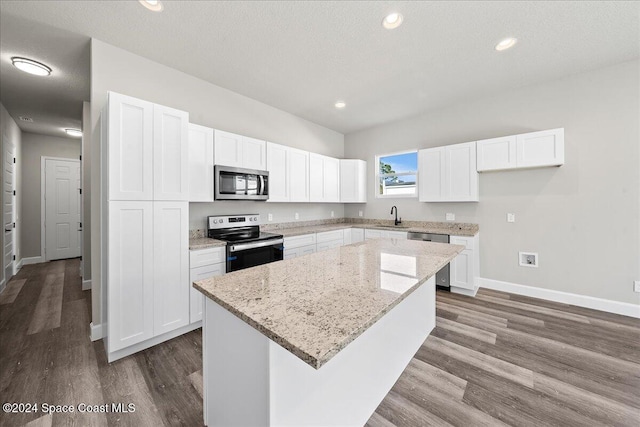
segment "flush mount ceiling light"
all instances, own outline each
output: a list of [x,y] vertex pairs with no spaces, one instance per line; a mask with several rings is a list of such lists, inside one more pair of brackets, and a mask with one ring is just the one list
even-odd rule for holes
[[389,29],[394,29],[398,27],[402,24],[403,20],[403,18],[402,14],[396,12],[388,14],[384,19],[383,18],[382,24],[384,28]]
[[517,43],[517,39],[515,38],[506,38],[502,40],[495,46],[495,50],[499,51],[503,51],[508,49],[512,47]]
[[161,2],[158,0],[139,0],[140,5],[141,4],[148,9],[155,12],[160,12],[163,10],[163,6]]
[[65,132],[70,136],[76,137],[80,137],[83,135],[81,130],[77,129],[65,129]]
[[19,116],[19,120],[27,122],[33,122],[33,119],[31,117],[23,116]]
[[340,109],[342,109],[346,107],[346,103],[343,101],[337,101],[335,104],[335,108]]
[[51,74],[52,70],[51,68],[39,62],[30,59],[19,57],[12,57],[11,60],[14,66],[22,71],[35,75],[42,76],[46,76]]

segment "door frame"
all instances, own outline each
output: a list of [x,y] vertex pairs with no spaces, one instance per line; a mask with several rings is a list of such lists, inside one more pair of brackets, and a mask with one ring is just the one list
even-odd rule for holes
[[[12,231],[12,252],[13,258],[11,262],[11,269],[12,277],[16,275],[18,262],[16,258],[17,250],[17,229],[15,224]],[[0,291],[4,290],[10,278],[6,278],[6,267],[4,263],[5,234],[4,229],[4,216],[3,219],[2,248],[2,276],[0,282]],[[16,159],[16,154],[17,146],[9,137],[9,135],[3,132],[2,134],[1,149],[3,152],[2,160],[3,158],[2,171],[4,176],[4,156],[5,146],[12,146],[13,150],[14,159]],[[14,198],[12,205],[12,223],[16,224],[17,208],[17,196],[10,196]],[[17,169],[15,162],[14,164],[12,187],[14,193],[17,189],[17,177],[16,175]],[[0,202],[4,210],[4,187],[2,190],[2,197],[0,197]],[[2,178],[2,185],[6,184]]]
[[[46,232],[45,228],[46,220],[46,207],[45,203],[46,181],[46,161],[51,160],[68,161],[77,162],[82,167],[80,159],[67,158],[48,156],[41,156],[41,253],[40,257],[42,262],[47,262],[46,251],[45,252],[46,244]],[[80,244],[80,252],[82,257],[83,245],[83,231],[81,231]],[[80,179],[82,189],[82,175]],[[82,220],[82,213],[81,218]]]

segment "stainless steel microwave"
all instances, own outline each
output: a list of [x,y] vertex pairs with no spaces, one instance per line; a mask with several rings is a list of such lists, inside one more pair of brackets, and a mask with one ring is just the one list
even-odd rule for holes
[[268,171],[264,171],[217,165],[214,166],[214,182],[215,200],[268,200],[268,191],[269,175]]

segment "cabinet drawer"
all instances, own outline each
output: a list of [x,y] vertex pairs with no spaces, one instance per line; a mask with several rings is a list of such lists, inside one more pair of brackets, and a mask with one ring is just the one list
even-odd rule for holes
[[316,252],[316,245],[311,245],[290,249],[285,249],[283,259],[289,259],[299,257],[305,255],[311,254]]
[[316,242],[319,243],[328,242],[338,240],[342,240],[344,235],[342,228],[341,230],[336,230],[325,232],[317,233]]
[[382,238],[383,236],[383,231],[381,230],[369,229],[365,229],[364,237],[367,239]]
[[393,239],[397,239],[406,240],[407,238],[407,232],[401,231],[387,231],[386,236],[382,235],[385,237]]
[[474,248],[474,238],[472,237],[454,236],[450,236],[450,243],[453,244],[465,246],[466,249],[473,250]]
[[317,252],[319,252],[342,246],[342,240],[336,240],[332,241],[319,243],[317,245]]
[[303,246],[312,245],[316,243],[316,233],[301,235],[300,236],[286,237],[284,239],[284,245],[285,249],[291,249]]
[[225,260],[226,247],[217,247],[211,248],[198,250],[194,250],[190,251],[190,269],[219,263],[223,263],[227,260]]

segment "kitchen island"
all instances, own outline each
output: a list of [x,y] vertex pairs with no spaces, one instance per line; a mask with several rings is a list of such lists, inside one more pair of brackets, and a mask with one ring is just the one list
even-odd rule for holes
[[463,250],[462,246],[427,242],[383,239],[375,239],[298,258],[268,264],[196,282],[193,286],[206,296],[203,323],[204,421],[209,426],[254,425],[363,425],[392,386],[435,325],[435,273]]

